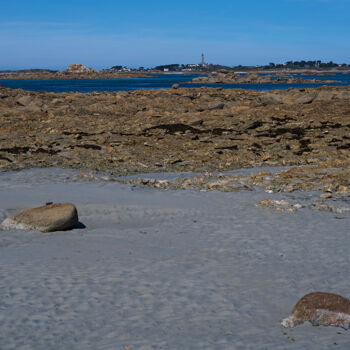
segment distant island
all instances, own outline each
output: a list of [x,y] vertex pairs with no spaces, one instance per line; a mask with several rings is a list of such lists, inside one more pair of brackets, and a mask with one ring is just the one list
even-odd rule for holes
[[168,64],[147,68],[142,66],[137,68],[131,68],[127,66],[116,65],[106,69],[97,70],[87,67],[82,64],[72,64],[68,66],[66,70],[34,69],[10,70],[4,70],[0,71],[0,79],[111,79],[122,78],[145,77],[154,74],[180,73],[187,74],[211,74],[216,72],[227,73],[305,73],[320,74],[330,72],[340,72],[346,73],[350,72],[350,65],[345,63],[341,64],[331,62],[325,63],[319,60],[311,61],[289,61],[281,64],[272,62],[267,65],[246,66],[242,65],[233,66],[205,63],[202,55],[202,62],[195,64]]
[[239,71],[244,72],[279,71],[303,71],[308,70],[325,72],[324,71],[350,71],[350,65],[345,63],[341,64],[335,63],[331,61],[326,63],[320,60],[310,61],[303,61],[289,61],[281,64],[272,62],[267,65],[246,66],[242,65],[232,66],[228,66],[216,64],[209,64],[205,63],[197,64],[176,64],[160,65],[150,69],[150,70],[180,72],[196,71],[203,72],[212,72],[224,70],[236,72]]

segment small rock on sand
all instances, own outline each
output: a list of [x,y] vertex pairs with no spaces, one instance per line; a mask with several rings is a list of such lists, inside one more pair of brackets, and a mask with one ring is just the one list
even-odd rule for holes
[[327,193],[322,194],[321,193],[320,198],[325,199],[333,198],[332,197],[332,193],[327,192]]
[[299,300],[295,306],[290,317],[287,318],[282,321],[282,327],[294,327],[299,324],[309,321],[312,325],[317,326],[321,325],[326,326],[332,326],[341,327],[345,329],[348,329],[350,325],[350,300],[339,295],[321,292],[315,292],[306,295]]
[[21,229],[28,230],[35,229],[44,232],[49,232],[73,229],[78,223],[78,215],[76,207],[70,203],[56,203],[26,210],[14,216],[5,219],[2,224],[3,228],[8,229]]

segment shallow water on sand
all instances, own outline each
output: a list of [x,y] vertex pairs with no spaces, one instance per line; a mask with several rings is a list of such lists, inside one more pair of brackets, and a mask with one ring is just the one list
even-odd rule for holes
[[2,350],[17,349],[123,349],[127,346],[134,349],[330,349],[337,343],[336,349],[348,349],[350,341],[348,332],[335,328],[303,326],[286,330],[281,328],[280,321],[287,316],[298,299],[310,291],[326,291],[349,296],[348,274],[350,238],[350,213],[340,216],[333,213],[321,212],[305,208],[294,213],[284,213],[254,205],[263,199],[281,199],[308,202],[319,193],[268,194],[261,190],[228,193],[187,190],[157,191],[114,182],[81,180],[76,178],[77,172],[73,170],[51,169],[32,169],[19,172],[0,173],[0,220],[27,208],[40,205],[48,201],[76,203],[80,220],[87,228],[48,234],[31,231],[0,231],[0,346]]

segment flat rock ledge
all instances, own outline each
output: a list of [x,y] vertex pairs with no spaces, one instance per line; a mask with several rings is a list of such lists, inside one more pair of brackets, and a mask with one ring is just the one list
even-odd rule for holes
[[26,210],[14,216],[8,218],[3,221],[2,226],[5,229],[38,230],[42,232],[49,232],[67,230],[75,228],[78,223],[78,214],[75,205],[68,203],[54,203],[56,204],[51,204]]
[[345,329],[349,329],[350,323],[350,300],[339,295],[321,292],[314,292],[304,296],[298,301],[293,310],[291,316],[282,321],[282,327],[290,328],[308,321],[314,326],[330,326],[341,327]]

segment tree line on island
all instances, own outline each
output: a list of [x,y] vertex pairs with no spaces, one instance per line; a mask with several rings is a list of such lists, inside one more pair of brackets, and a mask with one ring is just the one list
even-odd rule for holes
[[[302,69],[301,70],[309,69],[312,70],[326,70],[331,69],[342,70],[346,70],[350,69],[350,65],[345,63],[341,64],[335,63],[333,61],[325,62],[318,60],[308,61],[302,60],[300,61],[288,61],[284,63],[276,63],[270,62],[269,64],[265,65],[248,66],[242,65],[230,66],[215,64],[170,64],[160,65],[150,68],[139,67],[139,68],[133,70],[142,71],[150,71],[173,72],[199,71],[208,72],[218,71],[221,70],[238,71],[283,70],[287,69],[294,70]],[[111,67],[112,70],[121,71],[129,70],[131,68],[120,66]]]

